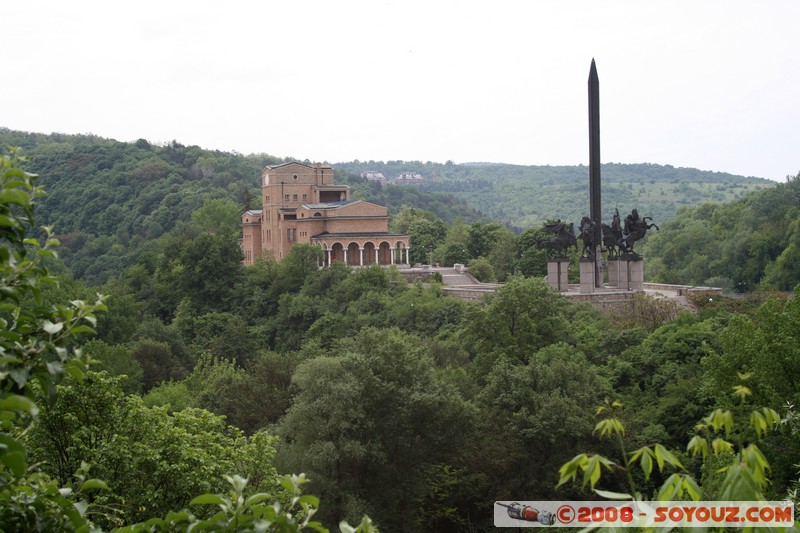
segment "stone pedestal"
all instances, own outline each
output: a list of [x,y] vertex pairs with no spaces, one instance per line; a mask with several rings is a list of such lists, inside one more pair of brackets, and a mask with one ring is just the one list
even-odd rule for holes
[[644,263],[641,257],[638,257],[628,263],[630,275],[629,278],[630,290],[643,290],[643,281]]
[[609,258],[607,261],[608,281],[608,285],[614,287],[618,287],[620,283],[620,268],[625,264],[617,258]]
[[644,265],[641,256],[630,254],[625,254],[620,257],[619,280],[619,287],[628,290],[643,290],[643,277]]
[[595,266],[593,261],[588,258],[582,258],[580,261],[580,293],[583,294],[593,293],[595,289]]
[[555,258],[548,260],[548,266],[547,283],[556,290],[560,292],[565,292],[568,288],[568,274],[569,258]]

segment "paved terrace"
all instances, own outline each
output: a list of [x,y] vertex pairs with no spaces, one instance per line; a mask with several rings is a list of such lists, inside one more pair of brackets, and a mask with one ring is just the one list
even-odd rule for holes
[[[674,302],[682,308],[688,310],[695,310],[688,297],[693,294],[700,294],[707,295],[712,298],[723,293],[721,288],[647,283],[643,283],[643,291],[633,291],[607,286],[589,294],[580,293],[580,284],[570,285],[567,291],[561,293],[566,296],[577,301],[585,301],[602,308],[608,308],[631,302],[636,294],[643,292],[650,297],[659,300],[665,300]],[[419,266],[402,269],[403,273],[411,277],[427,278],[433,272],[437,272],[441,275],[444,286],[444,292],[449,295],[467,300],[480,300],[485,296],[492,293],[503,284],[491,283],[482,283],[477,280],[462,266],[455,267],[441,267]]]

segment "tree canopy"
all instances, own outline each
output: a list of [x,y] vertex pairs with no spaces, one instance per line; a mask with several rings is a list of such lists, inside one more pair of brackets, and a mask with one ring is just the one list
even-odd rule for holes
[[[266,258],[244,268],[233,229],[231,197],[205,196],[106,275],[106,282],[73,275],[54,253],[56,230],[37,226],[44,191],[14,153],[3,157],[0,197],[0,527],[8,529],[159,531],[186,530],[326,530],[319,522],[362,521],[358,530],[342,522],[340,531],[375,531],[367,513],[383,531],[466,531],[492,528],[491,501],[588,499],[615,491],[635,499],[748,497],[780,500],[800,488],[792,466],[800,462],[797,412],[798,292],[759,292],[744,298],[696,299],[697,313],[662,307],[642,296],[611,314],[571,300],[544,284],[539,233],[534,227],[517,236],[502,223],[444,217],[420,206],[400,206],[392,220],[435,262],[466,261],[505,283],[483,300],[467,302],[447,296],[438,281],[409,281],[397,267],[318,268],[318,248],[297,245],[283,261]],[[657,272],[712,278],[722,272],[764,288],[783,288],[795,281],[796,179],[729,204],[698,206],[653,236],[643,251]],[[141,191],[164,180],[211,180],[232,171],[177,143],[161,147],[141,141],[123,149],[145,152],[129,162]],[[76,172],[103,159],[90,147],[78,152],[67,142],[47,149],[76,158]],[[727,226],[742,237],[743,249],[721,238]],[[695,244],[713,248],[713,255],[692,259]],[[185,179],[169,175],[191,161]],[[64,162],[56,157],[52,169],[57,176]],[[142,217],[159,206],[156,196]],[[89,239],[72,250],[98,245]]]

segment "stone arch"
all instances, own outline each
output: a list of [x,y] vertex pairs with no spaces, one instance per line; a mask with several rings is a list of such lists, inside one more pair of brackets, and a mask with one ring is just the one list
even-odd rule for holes
[[363,265],[371,265],[376,263],[376,247],[373,241],[368,241],[363,244]]
[[350,266],[357,266],[361,265],[361,248],[358,243],[353,241],[348,244],[347,251],[347,264]]
[[330,257],[331,263],[336,262],[345,262],[345,257],[344,248],[343,244],[339,242],[332,243]]
[[319,245],[322,251],[322,264],[325,268],[330,266],[329,261],[329,256],[328,251],[329,251],[327,243],[322,243]]
[[378,251],[379,263],[381,265],[388,265],[392,264],[392,258],[391,247],[390,243],[386,241],[382,241],[379,246],[379,253]]
[[[395,256],[394,260],[395,264],[404,264],[406,257],[407,253],[406,249],[407,247],[404,241],[397,241],[395,244]],[[410,263],[410,259],[409,257],[408,263]]]

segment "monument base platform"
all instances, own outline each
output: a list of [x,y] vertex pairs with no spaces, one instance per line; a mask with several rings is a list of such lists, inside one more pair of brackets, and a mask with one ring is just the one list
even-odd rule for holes
[[547,282],[551,287],[560,292],[568,291],[568,273],[569,259],[564,257],[565,258],[553,258],[548,260],[548,267]]
[[607,260],[608,268],[608,285],[625,290],[630,290],[634,291],[643,289],[643,283],[644,262],[642,257],[636,254],[625,254],[616,258],[611,258]]
[[588,258],[581,258],[579,262],[580,266],[580,294],[588,294],[592,293],[596,290],[595,271],[595,262]]

